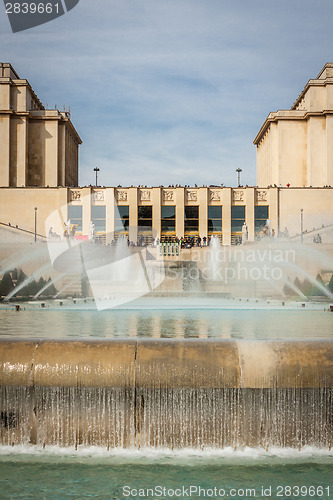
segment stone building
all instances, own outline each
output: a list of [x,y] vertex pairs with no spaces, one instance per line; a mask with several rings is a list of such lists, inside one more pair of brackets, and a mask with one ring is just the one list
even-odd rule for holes
[[[327,242],[333,226],[333,188],[327,187],[333,174],[333,126],[333,64],[327,64],[316,80],[310,80],[292,110],[270,114],[255,139],[258,150],[258,186],[233,188],[218,186],[186,187],[182,186],[156,187],[72,187],[77,185],[77,149],[81,141],[66,113],[45,110],[25,79],[20,81],[10,65],[0,65],[1,100],[0,123],[1,130],[0,139],[6,150],[1,158],[0,223],[33,232],[36,219],[38,233],[46,238],[50,229],[61,237],[64,232],[64,224],[69,220],[76,229],[76,237],[87,239],[93,223],[97,240],[109,243],[123,234],[135,243],[140,236],[149,243],[153,238],[202,237],[217,236],[224,245],[239,243],[243,239],[242,227],[246,223],[248,242],[263,237],[267,220],[273,234],[311,241],[318,232],[326,232],[323,241]],[[67,157],[67,146],[76,152]],[[69,143],[62,139],[70,136]]]
[[0,63],[0,186],[25,187],[30,186],[49,187],[78,185],[78,151],[81,140],[71,121],[69,111],[46,110],[26,79],[21,79],[11,65],[7,63]]
[[315,79],[310,79],[290,110],[281,110],[270,113],[260,129],[254,141],[257,148],[257,184],[261,186],[277,185],[281,186],[314,187],[333,186],[333,63],[327,63]]

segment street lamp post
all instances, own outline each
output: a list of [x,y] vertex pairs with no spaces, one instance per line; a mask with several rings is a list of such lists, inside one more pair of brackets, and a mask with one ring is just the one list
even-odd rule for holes
[[93,169],[96,174],[96,188],[98,185],[98,172],[101,170],[97,167],[96,167]]
[[242,169],[240,168],[238,168],[236,169],[238,182],[238,187],[240,187],[240,174],[242,171]]
[[35,215],[34,220],[35,224],[34,229],[34,240],[36,244],[37,238],[37,207],[35,207],[34,210]]
[[303,209],[300,209],[300,214],[301,230],[301,243],[303,243]]

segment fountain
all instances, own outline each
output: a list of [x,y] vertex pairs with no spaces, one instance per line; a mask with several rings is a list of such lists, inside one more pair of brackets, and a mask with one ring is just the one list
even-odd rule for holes
[[[198,272],[193,278],[195,286],[172,293],[162,290],[168,264],[157,247],[130,247],[126,239],[120,238],[116,245],[103,247],[90,240],[82,241],[68,238],[48,242],[49,260],[38,261],[38,271],[34,271],[18,286],[6,295],[2,314],[40,315],[33,323],[34,335],[18,335],[20,339],[4,336],[0,337],[0,442],[2,446],[70,447],[74,450],[94,445],[108,450],[123,449],[203,449],[286,448],[301,449],[307,446],[331,450],[333,423],[332,419],[333,349],[329,312],[324,312],[333,296],[328,286],[313,275],[318,260],[329,269],[333,269],[331,256],[311,253],[312,267],[305,272],[304,263],[310,258],[305,248],[269,238],[257,243],[244,242],[240,247],[223,248],[217,238],[212,238],[210,249],[198,249],[191,268]],[[279,339],[268,321],[259,340],[251,332],[254,322],[249,319],[242,334],[231,325],[227,334],[221,335],[214,324],[216,311],[236,309],[241,316],[245,310],[267,309],[273,322],[275,306],[280,311],[275,320],[282,326],[282,315],[289,311],[290,322],[296,321],[296,309],[305,309],[303,314],[320,312],[328,326],[323,338],[298,336],[280,333]],[[58,301],[23,303],[19,313],[12,313],[10,299],[40,273],[51,272],[53,277],[33,296],[37,300],[52,284],[64,289],[74,277],[86,293],[80,298],[58,297]],[[82,314],[92,336],[99,322],[114,323],[121,320],[122,309],[127,318],[128,338],[114,330],[113,338],[82,338],[83,325],[62,323],[63,314],[71,313],[77,322]],[[308,280],[325,294],[326,302],[309,301],[293,280],[300,277]],[[168,338],[149,338],[154,322],[161,321],[162,309],[170,311],[166,318]],[[48,327],[45,314],[51,314],[63,327],[62,339],[46,334]],[[141,314],[143,310],[151,311],[150,319],[145,321],[143,329],[137,328],[134,336],[130,325],[134,314]],[[211,310],[206,334],[201,322],[197,329],[192,310]],[[171,326],[171,310],[186,310],[190,311],[181,325]],[[286,287],[298,296],[291,302],[286,299]],[[169,338],[177,328],[181,330],[180,338]],[[2,262],[2,270],[10,268],[8,258]],[[175,267],[178,284],[181,266]],[[197,330],[197,338],[186,338]],[[163,336],[161,324],[156,337]],[[215,329],[215,338],[210,332]]]
[[[199,488],[205,487],[206,496],[213,496],[210,484],[218,487],[217,496],[256,497],[289,495],[288,485],[302,484],[302,498],[325,497],[330,488],[333,422],[333,369],[333,314],[329,313],[333,263],[330,255],[296,244],[268,239],[254,244],[247,241],[235,248],[223,248],[217,239],[212,239],[210,248],[191,250],[191,259],[183,261],[176,255],[163,256],[158,247],[129,247],[127,240],[119,238],[117,245],[102,247],[91,240],[83,241],[68,238],[18,249],[12,258],[5,252],[0,258],[2,276],[11,271],[13,279],[7,280],[5,300],[0,307],[0,461],[7,488],[18,495],[39,497],[38,485],[43,484],[43,495],[51,498],[55,491],[63,499],[73,490],[77,498],[84,498],[88,492],[102,498],[151,497],[156,488],[169,488],[155,495],[199,498]],[[309,296],[303,279],[324,296]],[[25,299],[19,295],[33,284],[34,293]],[[7,288],[20,282],[18,267],[27,274],[14,289]],[[51,289],[53,300],[44,297]],[[221,470],[228,479],[221,481]]]
[[91,445],[112,448],[139,448],[143,447],[172,448],[217,448],[270,447],[274,446],[300,448],[306,445],[330,448],[332,440],[332,390],[333,378],[331,361],[333,354],[333,342],[243,341],[218,340],[214,341],[152,341],[148,340],[90,341],[15,341],[2,339],[0,343],[1,371],[1,445],[36,444],[41,447],[52,445],[77,447]]
[[[303,299],[307,297],[295,283],[295,279],[299,282],[306,280],[318,291],[318,295],[326,296],[328,301],[333,301],[333,294],[328,285],[333,269],[333,260],[329,253],[308,248],[304,245],[274,238],[264,238],[260,241],[253,243],[245,241],[243,245],[232,247],[222,247],[217,237],[212,239],[210,251],[207,257],[198,261],[198,265],[207,285],[216,289],[221,291],[229,289],[235,297],[280,298],[285,298],[285,289],[289,287],[289,295]],[[322,271],[327,277],[326,286],[321,276]]]

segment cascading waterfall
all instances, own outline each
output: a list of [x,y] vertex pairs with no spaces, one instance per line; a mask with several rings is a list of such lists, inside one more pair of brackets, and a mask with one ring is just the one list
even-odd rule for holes
[[177,448],[269,447],[274,446],[300,448],[305,445],[331,448],[333,427],[333,405],[331,361],[333,353],[333,342],[304,342],[190,341],[145,341],[69,342],[44,341],[40,343],[0,341],[1,359],[0,416],[0,440],[2,445],[35,444],[79,447],[91,445],[112,448],[168,447],[172,449]]
[[261,447],[266,448],[271,446],[300,448],[305,445],[330,448],[332,437],[332,418],[333,406],[331,389],[324,388],[298,389],[139,389],[52,387],[37,387],[32,390],[25,387],[7,387],[1,389],[1,445],[30,444],[68,446],[91,445],[112,448],[152,447],[187,448]]

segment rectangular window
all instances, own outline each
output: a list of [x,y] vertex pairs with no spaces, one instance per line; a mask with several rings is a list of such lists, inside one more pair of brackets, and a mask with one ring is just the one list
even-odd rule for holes
[[152,232],[152,206],[139,206],[138,209],[138,224],[139,232]]
[[242,227],[245,221],[245,206],[232,206],[231,209],[231,232],[240,232],[242,231]]
[[198,232],[199,228],[199,207],[197,206],[186,206],[184,209],[185,229],[185,233],[188,232]]
[[139,220],[144,219],[152,219],[152,206],[139,206],[138,209],[138,218]]
[[217,233],[222,231],[222,207],[220,206],[208,206],[208,233]]
[[255,206],[255,231],[256,233],[260,233],[262,231],[266,224],[268,219],[269,219],[269,207],[267,206]]
[[115,209],[115,232],[126,232],[128,231],[129,223],[129,206],[116,206]]
[[69,205],[68,208],[68,218],[70,221],[71,225],[75,225],[76,227],[76,232],[82,232],[82,206],[73,206]]
[[106,230],[106,206],[92,206],[91,209],[91,220],[95,227],[95,232],[105,232]]
[[175,232],[176,211],[176,207],[174,206],[162,206],[161,209],[161,229],[162,233],[169,232]]

